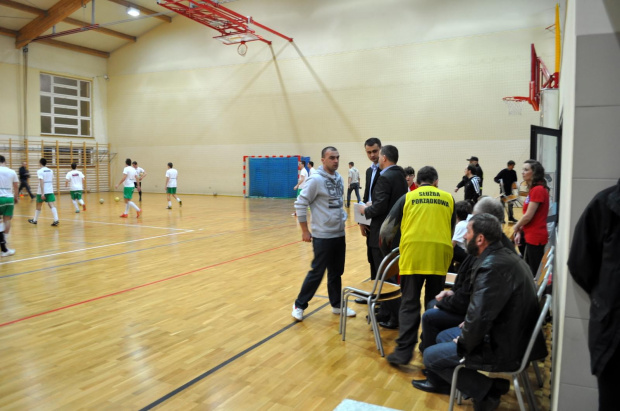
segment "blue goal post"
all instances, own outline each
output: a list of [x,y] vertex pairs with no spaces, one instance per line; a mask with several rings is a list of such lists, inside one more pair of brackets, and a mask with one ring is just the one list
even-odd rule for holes
[[[297,156],[275,156],[271,157],[265,156],[256,157],[248,156],[243,159],[248,162],[244,166],[244,196],[253,197],[278,198],[296,198],[296,191],[292,188],[297,184],[298,176],[298,162],[302,160],[306,160],[306,170],[308,170],[308,163],[311,157]],[[249,178],[249,190],[245,187],[246,183],[246,171]]]

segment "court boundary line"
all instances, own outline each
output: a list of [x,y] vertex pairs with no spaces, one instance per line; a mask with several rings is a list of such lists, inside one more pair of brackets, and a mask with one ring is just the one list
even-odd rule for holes
[[[78,223],[79,222],[93,224],[98,224],[111,225],[131,227],[149,228],[156,229],[169,230],[173,230],[182,231],[187,229],[167,227],[149,226],[137,224],[131,224],[115,223],[99,221],[85,220],[81,220],[77,221],[75,220],[65,219],[60,222]],[[39,220],[53,220],[53,218],[45,217],[39,217]],[[21,217],[26,218],[30,216],[25,215],[15,215],[12,217]]]
[[[273,333],[247,348],[208,370],[153,402],[140,409],[140,411],[147,411],[161,404],[176,395],[218,371],[248,353],[252,351],[291,328],[300,322],[295,321],[290,324]],[[304,320],[329,305],[331,303],[327,302],[310,313],[304,316]]]

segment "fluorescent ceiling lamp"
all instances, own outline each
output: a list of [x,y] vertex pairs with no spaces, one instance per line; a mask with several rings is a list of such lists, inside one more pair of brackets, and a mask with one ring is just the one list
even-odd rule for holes
[[127,10],[127,14],[133,17],[137,17],[140,15],[140,11],[137,9],[133,7],[128,7]]

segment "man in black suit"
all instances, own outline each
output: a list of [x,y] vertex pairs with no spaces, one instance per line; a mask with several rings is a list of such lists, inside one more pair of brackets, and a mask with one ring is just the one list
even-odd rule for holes
[[[397,165],[399,155],[397,147],[390,145],[382,146],[379,158],[379,166],[381,170],[378,176],[375,176],[376,183],[372,191],[372,204],[362,209],[361,213],[367,217],[372,219],[368,239],[368,245],[375,271],[377,270],[384,256],[379,243],[379,236],[381,225],[396,202],[408,192],[409,186],[406,180],[406,175],[403,169]],[[392,329],[398,327],[398,315],[399,301],[395,300],[381,303],[381,309],[379,316],[380,325]],[[387,247],[391,250],[399,245],[399,235]]]
[[[370,201],[372,201],[372,191],[378,179],[379,173],[379,158],[382,145],[380,139],[373,137],[366,140],[364,147],[368,158],[373,164],[366,170],[365,189],[364,187],[363,200],[364,204],[366,204]],[[369,243],[369,238],[370,226],[361,224],[360,225],[361,234],[367,238],[367,256],[371,272],[371,279],[375,280],[376,274],[376,268],[373,263],[373,260]],[[363,303],[366,301],[362,299],[356,299],[356,303]]]

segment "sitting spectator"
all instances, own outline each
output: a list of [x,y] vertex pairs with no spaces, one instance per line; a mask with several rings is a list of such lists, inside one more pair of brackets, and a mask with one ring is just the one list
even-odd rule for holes
[[[465,395],[473,398],[475,410],[494,410],[499,404],[501,395],[509,391],[510,382],[500,378],[491,378],[474,370],[493,372],[518,369],[538,317],[539,306],[534,283],[528,265],[514,253],[501,245],[502,229],[499,220],[490,214],[474,215],[468,224],[466,238],[468,252],[479,259],[472,272],[473,289],[465,320],[462,326],[443,331],[438,337],[438,343],[425,349],[424,358],[427,380],[412,380],[414,388],[429,392],[448,394],[454,369],[463,361],[468,368],[461,370],[457,388]],[[546,354],[546,347],[541,337],[540,344],[535,345],[533,357],[540,358]]]
[[464,237],[467,231],[467,223],[471,217],[472,207],[470,203],[466,201],[460,201],[455,204],[455,209],[457,221],[452,239],[452,245],[461,247],[464,251],[466,249]]

